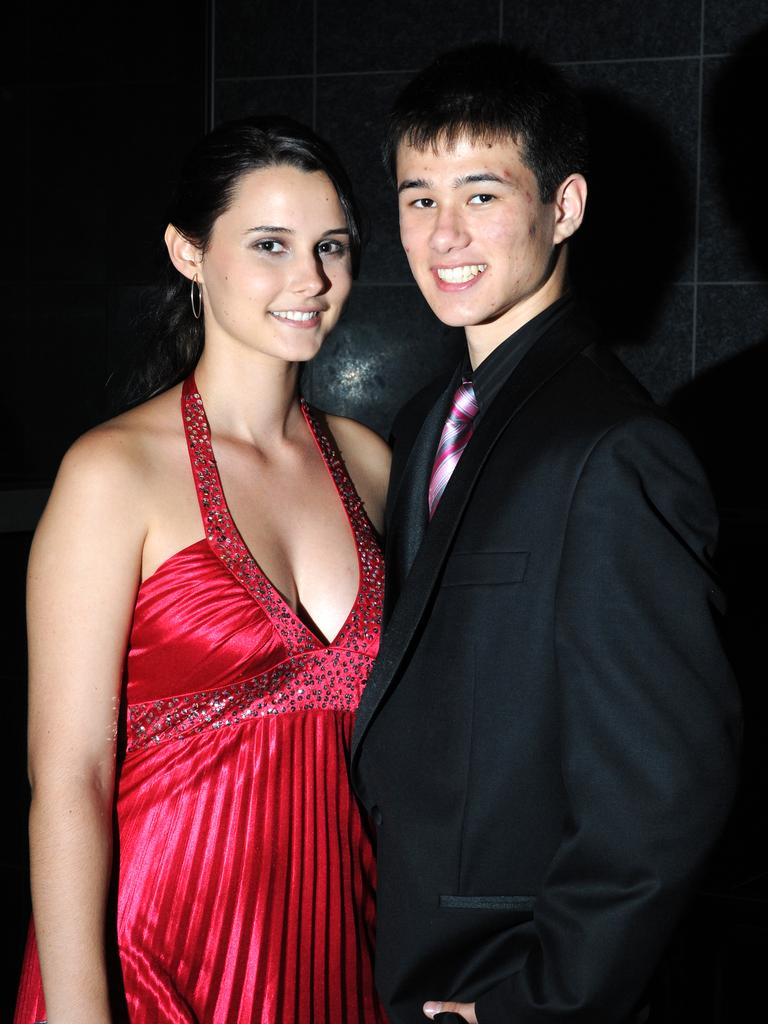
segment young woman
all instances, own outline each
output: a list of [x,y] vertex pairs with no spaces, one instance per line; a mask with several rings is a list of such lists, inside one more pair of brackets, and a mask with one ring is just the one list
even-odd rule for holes
[[284,119],[252,118],[219,126],[194,149],[181,174],[165,238],[176,279],[163,307],[155,357],[143,376],[148,399],[80,438],[66,454],[33,544],[29,568],[31,855],[34,922],[25,960],[15,1022],[179,1024],[383,1022],[373,985],[374,861],[369,831],[347,782],[345,755],[355,709],[378,644],[384,569],[378,543],[390,452],[378,435],[359,424],[311,409],[297,394],[298,368],[316,354],[347,300],[359,253],[359,229],[349,185],[331,150],[307,128]]

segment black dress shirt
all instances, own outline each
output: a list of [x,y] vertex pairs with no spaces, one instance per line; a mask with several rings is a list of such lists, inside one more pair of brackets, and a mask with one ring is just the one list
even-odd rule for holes
[[473,383],[478,409],[475,419],[475,426],[489,408],[502,386],[519,364],[524,356],[553,324],[570,309],[575,301],[571,294],[566,293],[526,323],[501,343],[473,370],[466,354],[460,370],[460,378]]

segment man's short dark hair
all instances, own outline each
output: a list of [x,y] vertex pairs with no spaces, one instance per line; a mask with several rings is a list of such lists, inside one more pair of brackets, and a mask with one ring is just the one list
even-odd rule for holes
[[397,98],[388,116],[383,152],[386,165],[394,180],[397,151],[401,142],[421,150],[455,144],[462,137],[474,142],[497,142],[511,139],[518,145],[522,161],[536,176],[541,202],[552,202],[559,184],[571,173],[585,173],[587,161],[585,117],[577,95],[558,70],[529,52],[507,44],[479,43],[446,52],[414,77]]

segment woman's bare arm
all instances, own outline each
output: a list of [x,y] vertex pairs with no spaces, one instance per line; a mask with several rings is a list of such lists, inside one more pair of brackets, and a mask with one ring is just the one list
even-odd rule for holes
[[117,718],[124,658],[140,571],[142,545],[146,529],[140,509],[141,474],[120,430],[99,428],[79,440],[66,455],[32,545],[28,573],[29,690],[29,770],[32,789],[30,835],[33,908],[49,1024],[104,1024],[110,1020],[105,969],[104,938],[105,904],[111,866],[113,799]]

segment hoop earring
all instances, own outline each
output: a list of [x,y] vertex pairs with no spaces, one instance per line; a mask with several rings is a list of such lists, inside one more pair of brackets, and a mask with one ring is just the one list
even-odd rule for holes
[[[197,273],[195,274],[191,282],[190,297],[193,315],[195,318],[199,320],[202,312],[202,293],[198,281]],[[197,290],[197,299],[195,295],[195,290]]]

